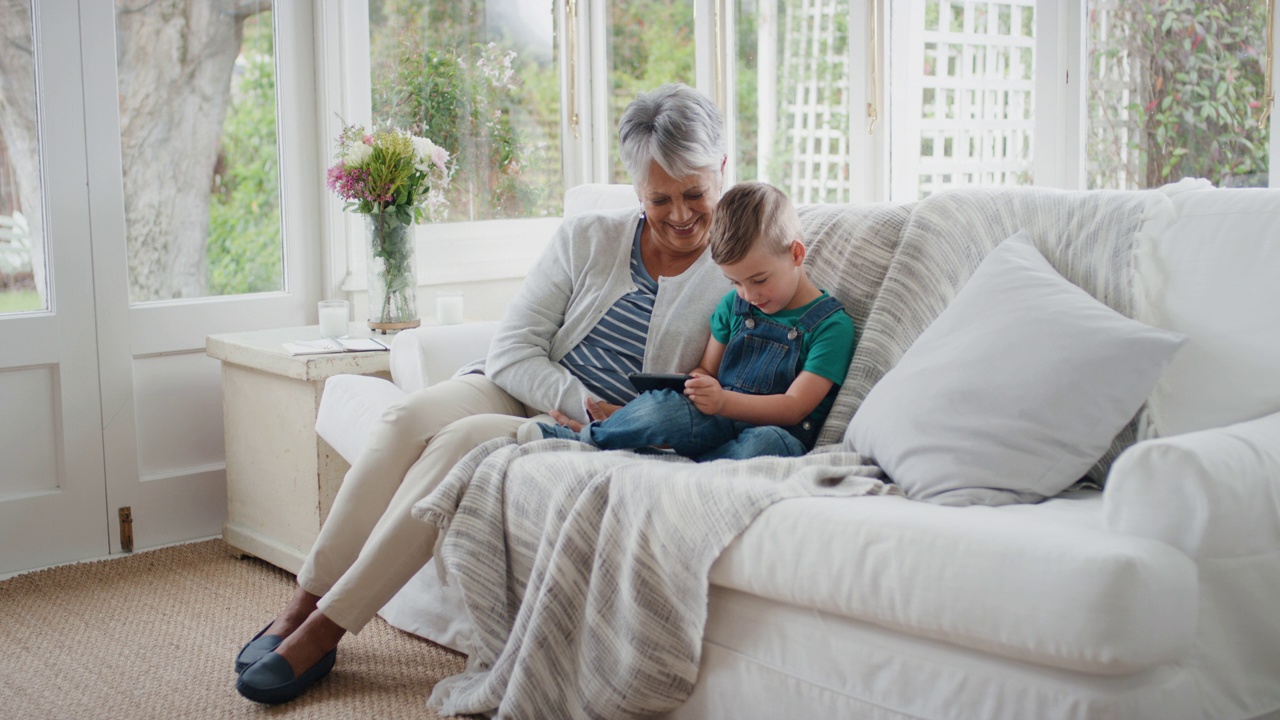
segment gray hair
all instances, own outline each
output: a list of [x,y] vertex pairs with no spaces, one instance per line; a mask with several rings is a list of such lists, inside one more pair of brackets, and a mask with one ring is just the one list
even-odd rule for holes
[[666,84],[651,92],[641,93],[625,109],[619,125],[619,148],[621,158],[634,183],[638,185],[647,181],[650,163],[655,160],[672,178],[682,178],[708,170],[719,170],[726,153],[723,137],[723,119],[719,110],[709,98],[684,84]]

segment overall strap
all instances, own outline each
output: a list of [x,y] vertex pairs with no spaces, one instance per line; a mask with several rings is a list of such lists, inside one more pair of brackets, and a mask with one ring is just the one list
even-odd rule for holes
[[742,297],[735,294],[733,308],[733,313],[738,316],[745,317],[750,316],[752,307],[751,304],[744,300]]
[[797,322],[796,327],[801,333],[810,331],[829,316],[844,309],[842,304],[832,296],[826,295],[823,299],[810,308]]

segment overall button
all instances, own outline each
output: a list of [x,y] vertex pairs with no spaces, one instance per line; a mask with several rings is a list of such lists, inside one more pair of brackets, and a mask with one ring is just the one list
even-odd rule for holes
[[798,336],[798,331],[795,329],[791,329],[786,336],[790,340],[795,340]]
[[744,322],[745,326],[749,329],[753,329],[756,324],[755,319],[748,317]]

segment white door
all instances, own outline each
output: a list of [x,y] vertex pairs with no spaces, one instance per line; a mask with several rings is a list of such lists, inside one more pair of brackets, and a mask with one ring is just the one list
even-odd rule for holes
[[[203,353],[207,334],[314,323],[319,271],[317,244],[323,171],[316,156],[312,15],[309,3],[127,3],[108,0],[0,0],[5,21],[0,26],[0,116],[5,143],[0,143],[0,574],[123,551],[121,511],[128,508],[133,550],[219,534],[226,512],[220,367]],[[19,122],[12,111],[27,106],[32,117]],[[179,247],[195,225],[199,241]],[[149,233],[161,242],[137,242]]]
[[104,555],[108,552],[107,520],[104,513],[104,474],[90,225],[78,22],[73,1],[38,3],[39,16],[32,22],[30,3],[7,4],[0,70],[6,109],[0,118],[9,141],[4,148],[9,171],[0,186],[2,276],[6,282],[0,304],[0,573]]
[[[220,534],[226,507],[220,367],[205,354],[205,337],[211,334],[314,323],[319,292],[317,253],[307,240],[317,238],[322,171],[315,158],[314,82],[311,78],[312,17],[309,3],[180,3],[176,12],[165,4],[114,0],[80,0],[80,13],[85,27],[117,30],[83,36],[90,155],[88,165],[92,212],[106,475],[106,504],[113,553],[121,550],[120,510],[128,507],[135,550]],[[166,238],[196,234],[203,262],[145,240],[147,233]]]

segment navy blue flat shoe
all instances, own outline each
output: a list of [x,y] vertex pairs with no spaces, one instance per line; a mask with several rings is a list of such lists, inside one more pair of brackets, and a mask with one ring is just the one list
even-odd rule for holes
[[269,623],[255,635],[253,639],[244,646],[237,655],[235,663],[235,672],[239,674],[269,653],[275,650],[283,640],[282,636],[270,635],[263,635],[272,623]]
[[333,669],[336,659],[336,646],[310,668],[295,677],[292,668],[284,657],[272,651],[241,673],[236,684],[237,691],[246,698],[263,704],[277,704],[291,701],[303,694],[309,687],[323,678]]

